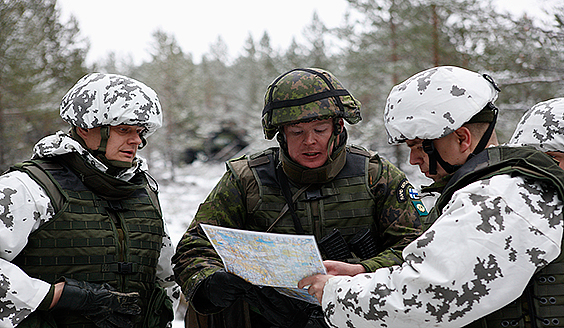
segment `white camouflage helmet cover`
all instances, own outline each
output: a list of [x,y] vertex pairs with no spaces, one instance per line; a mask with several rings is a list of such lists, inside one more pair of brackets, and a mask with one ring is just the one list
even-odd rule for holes
[[543,152],[552,151],[564,152],[564,98],[555,98],[537,104],[524,114],[517,126],[515,131],[509,142],[510,145],[527,146],[531,146]]
[[154,90],[141,82],[125,76],[113,74],[91,73],[80,79],[67,93],[62,100],[60,108],[60,114],[63,120],[72,125],[88,129],[102,126],[133,125],[145,127],[144,137],[151,135],[162,125],[162,112],[159,100]]
[[490,102],[492,103],[497,98],[498,92],[492,81],[488,80],[482,75],[459,67],[449,66],[442,66],[429,69],[416,74],[405,81],[393,87],[387,99],[384,115],[385,126],[388,134],[388,143],[394,144],[413,139],[437,139],[445,136],[459,128],[481,110]]

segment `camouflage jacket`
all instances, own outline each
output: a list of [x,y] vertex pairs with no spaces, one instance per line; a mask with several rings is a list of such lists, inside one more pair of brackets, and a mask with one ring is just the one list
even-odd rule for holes
[[[510,317],[515,311],[507,311],[506,305],[514,306],[516,300],[530,282],[534,274],[556,259],[560,255],[563,233],[563,220],[562,183],[556,183],[563,173],[549,156],[541,152],[521,152],[513,154],[516,161],[502,161],[503,147],[490,147],[463,165],[457,172],[464,175],[452,177],[450,182],[458,182],[443,189],[443,197],[437,200],[437,219],[422,235],[403,250],[405,261],[402,265],[353,277],[335,277],[328,280],[324,288],[322,304],[326,318],[331,327],[462,327],[499,309],[499,316],[490,322],[492,327],[511,325],[526,327],[518,317],[503,321],[498,319]],[[493,164],[479,162],[486,154]],[[559,290],[557,285],[545,285],[555,293]],[[561,315],[557,303],[553,315]],[[559,283],[558,276],[551,272],[551,276]],[[544,169],[534,169],[531,163]],[[481,321],[476,326],[485,327]]]
[[[37,310],[46,310],[51,302],[52,296],[50,292],[51,282],[36,279],[29,276],[11,261],[24,249],[30,235],[52,219],[55,215],[53,203],[45,189],[29,175],[21,171],[16,170],[0,175],[0,196],[3,200],[0,229],[0,272],[2,272],[2,283],[0,287],[0,298],[1,306],[0,327],[14,327],[20,323],[31,313]],[[170,259],[175,249],[167,233],[162,239],[162,247],[157,266],[156,283],[166,289],[169,296],[177,305],[180,297],[179,289],[172,279],[173,274]],[[39,158],[61,155],[71,152],[85,153],[80,145],[64,133],[60,131],[53,135],[47,136],[36,144],[34,157]],[[139,170],[142,168],[132,168],[132,170]]]
[[[224,266],[198,224],[203,223],[239,229],[250,229],[250,222],[254,222],[255,230],[267,231],[269,225],[256,226],[256,221],[252,220],[253,212],[248,209],[253,206],[249,199],[259,194],[256,178],[247,179],[234,172],[233,167],[244,165],[248,176],[255,177],[248,163],[257,156],[248,157],[229,161],[227,171],[216,186],[200,206],[192,223],[180,242],[173,260],[175,275],[186,296],[191,300],[196,288],[203,279]],[[425,208],[419,200],[409,197],[415,193],[405,175],[389,162],[376,155],[363,158],[365,169],[364,178],[374,202],[371,217],[372,223],[377,231],[379,246],[382,251],[378,256],[360,262],[369,273],[381,267],[393,265],[403,261],[399,255],[402,249],[419,235],[421,226],[418,209],[425,213]],[[296,233],[275,225],[271,232]],[[304,225],[305,234],[313,234],[319,238],[310,226]],[[282,218],[291,221],[290,214],[286,213]],[[302,186],[293,185],[292,191]],[[300,209],[300,198],[297,205]]]

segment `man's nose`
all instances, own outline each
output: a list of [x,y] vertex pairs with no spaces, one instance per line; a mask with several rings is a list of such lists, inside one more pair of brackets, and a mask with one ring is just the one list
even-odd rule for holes
[[410,150],[409,163],[412,165],[418,165],[422,163],[423,161],[420,152],[412,150]]
[[306,132],[305,135],[304,139],[304,143],[309,144],[313,144],[317,141],[316,140],[315,136],[313,132]]
[[142,140],[140,134],[136,132],[132,132],[129,138],[129,142],[132,143],[136,144],[138,145],[142,143]]

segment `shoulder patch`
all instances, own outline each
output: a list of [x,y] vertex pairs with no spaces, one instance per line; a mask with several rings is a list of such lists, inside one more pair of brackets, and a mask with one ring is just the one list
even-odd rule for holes
[[424,216],[428,215],[428,212],[425,206],[421,200],[412,200],[412,204],[413,204],[415,208],[418,212],[420,216]]
[[408,195],[409,198],[413,200],[420,200],[420,195],[419,197],[418,191],[411,186],[410,187],[407,191]]
[[400,183],[396,192],[397,201],[401,203],[407,201],[408,197],[408,190],[413,188],[412,186],[407,179],[403,179]]
[[417,191],[412,187],[407,189],[408,194],[411,201],[413,205],[418,212],[420,216],[424,216],[428,215],[428,212],[425,206],[421,200],[419,195]]
[[401,180],[401,182],[396,193],[397,198],[400,203],[405,201],[410,200],[412,204],[417,211],[420,216],[428,215],[428,212],[425,206],[421,200],[417,191],[409,182],[407,179]]

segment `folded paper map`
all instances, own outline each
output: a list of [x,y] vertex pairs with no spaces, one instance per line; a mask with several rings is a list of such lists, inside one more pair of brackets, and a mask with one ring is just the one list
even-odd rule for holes
[[319,304],[316,298],[309,295],[305,289],[298,289],[297,284],[303,278],[316,274],[327,274],[314,236],[306,235],[277,234],[243,230],[200,224],[214,248],[221,258],[227,271],[237,275],[251,283],[257,285],[277,287],[278,291],[289,296],[305,300],[311,303]]

